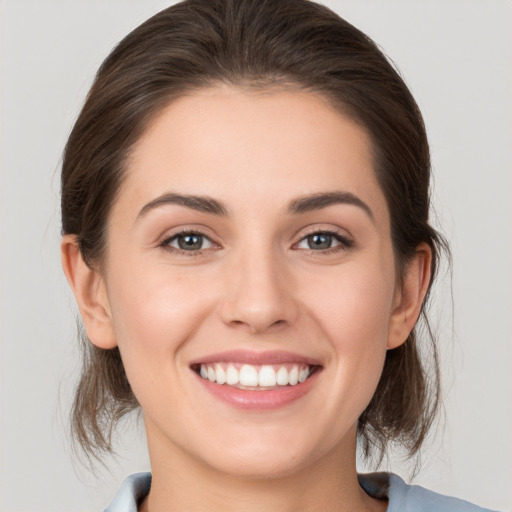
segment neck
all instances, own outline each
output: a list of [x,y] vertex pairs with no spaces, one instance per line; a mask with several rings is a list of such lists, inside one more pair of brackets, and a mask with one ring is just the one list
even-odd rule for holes
[[243,510],[247,512],[259,512],[263,509],[267,512],[294,512],[298,510],[305,512],[321,511],[326,512],[364,511],[381,512],[386,510],[386,503],[369,497],[358,484],[355,462],[355,433],[348,446],[340,446],[324,457],[289,474],[252,477],[228,474],[217,470],[190,456],[174,446],[162,449],[162,443],[154,443],[148,434],[148,441],[153,476],[150,493],[140,508],[140,512],[161,512],[171,510],[193,512],[207,510],[212,511],[233,512]]

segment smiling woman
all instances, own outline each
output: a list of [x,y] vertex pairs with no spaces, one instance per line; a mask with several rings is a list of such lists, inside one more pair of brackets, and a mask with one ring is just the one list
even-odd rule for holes
[[[158,13],[122,40],[101,67],[66,147],[62,173],[62,265],[76,298],[85,327],[83,374],[74,401],[73,422],[76,439],[90,455],[112,450],[111,435],[117,419],[139,406],[144,418],[152,472],[130,477],[108,510],[112,512],[180,510],[255,510],[349,511],[358,510],[483,510],[467,503],[407,485],[391,474],[358,475],[355,467],[358,441],[365,455],[380,458],[394,442],[414,457],[427,435],[439,405],[438,366],[434,339],[419,339],[414,327],[423,313],[445,243],[429,223],[430,155],[421,113],[404,82],[371,40],[325,7],[304,0],[188,0]],[[434,355],[429,369],[418,347],[429,343]]]

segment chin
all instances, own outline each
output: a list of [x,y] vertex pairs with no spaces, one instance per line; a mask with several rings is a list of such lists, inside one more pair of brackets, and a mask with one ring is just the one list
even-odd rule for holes
[[257,453],[248,453],[244,450],[245,453],[236,453],[222,460],[218,460],[216,466],[211,468],[222,473],[238,478],[249,480],[262,480],[284,478],[289,477],[298,472],[307,464],[304,458],[290,453],[277,453],[271,450],[261,450]]
[[[214,470],[239,478],[256,480],[265,479],[286,478],[313,464],[332,449],[332,446],[328,446],[319,440],[315,440],[313,434],[304,431],[301,435],[285,435],[282,429],[271,433],[268,429],[262,429],[259,434],[251,436],[250,431],[245,434],[231,436],[229,444],[217,445],[219,449],[202,454],[204,462]],[[295,434],[301,433],[300,428]]]

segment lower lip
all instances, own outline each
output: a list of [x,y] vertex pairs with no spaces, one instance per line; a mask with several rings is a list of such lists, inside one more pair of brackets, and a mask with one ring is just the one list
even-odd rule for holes
[[269,410],[278,409],[287,405],[299,399],[309,392],[320,372],[316,371],[307,380],[294,386],[288,386],[281,388],[265,391],[245,390],[239,389],[226,385],[220,385],[203,378],[196,374],[205,389],[217,398],[224,402],[241,409],[254,410]]

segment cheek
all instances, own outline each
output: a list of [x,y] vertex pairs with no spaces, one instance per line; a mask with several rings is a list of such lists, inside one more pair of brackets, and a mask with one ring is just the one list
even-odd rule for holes
[[[206,294],[201,292],[201,279],[185,278],[178,273],[155,268],[149,268],[127,274],[121,272],[112,276],[111,289],[115,291],[115,295],[110,296],[115,333],[129,379],[133,381],[136,372],[142,374],[149,372],[153,373],[158,366],[164,366],[170,371],[181,355],[181,349],[193,335],[196,329],[211,310],[212,299]],[[121,275],[131,275],[129,280],[120,279]]]
[[[184,364],[188,347],[199,327],[204,324],[212,309],[212,298],[206,293],[201,293],[201,280],[188,276],[184,277],[178,272],[173,273],[166,269],[151,267],[139,272],[119,275],[131,275],[129,281],[118,280],[112,283],[112,288],[117,294],[112,298],[114,325],[119,348],[128,380],[147,418],[159,418],[165,425],[174,425],[173,420],[176,410],[180,410],[187,401],[187,380],[188,366]],[[162,407],[162,404],[174,404],[173,407]]]
[[382,269],[378,266],[360,265],[352,265],[331,274],[324,279],[315,279],[309,281],[307,294],[311,309],[317,321],[326,331],[330,340],[341,350],[356,354],[365,348],[382,344],[386,345],[393,304],[394,286],[391,272]]
[[[323,281],[314,281],[309,286],[309,306],[311,315],[322,330],[322,334],[329,342],[333,359],[331,381],[338,392],[332,394],[332,399],[352,404],[349,409],[355,412],[356,418],[366,406],[376,389],[382,370],[385,358],[394,296],[393,273],[386,272],[378,265],[368,265],[359,267],[355,265],[350,268],[340,269],[339,273]],[[392,275],[389,280],[384,277]]]

